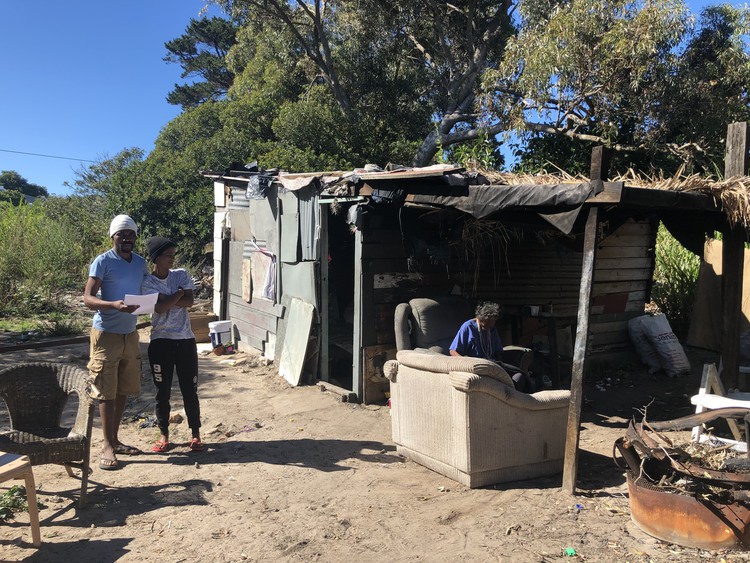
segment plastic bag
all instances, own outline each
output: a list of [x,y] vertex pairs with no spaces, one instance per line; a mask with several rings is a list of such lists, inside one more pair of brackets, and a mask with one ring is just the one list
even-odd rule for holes
[[265,199],[270,185],[273,178],[272,176],[267,176],[259,174],[249,176],[245,195],[246,199]]

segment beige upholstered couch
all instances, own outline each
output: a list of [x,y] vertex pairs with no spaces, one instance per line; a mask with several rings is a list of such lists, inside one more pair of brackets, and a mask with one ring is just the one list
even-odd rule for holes
[[463,357],[454,357],[405,349],[397,353],[397,360],[387,362],[384,370],[391,383],[392,435],[398,451],[418,463],[472,488],[503,482],[527,479],[562,471],[569,398],[571,393],[566,390],[544,391],[529,395],[516,391],[507,373],[492,361]]

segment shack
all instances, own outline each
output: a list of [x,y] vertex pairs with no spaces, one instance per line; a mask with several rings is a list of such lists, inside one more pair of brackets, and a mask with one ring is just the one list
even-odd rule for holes
[[[370,403],[383,401],[389,388],[381,367],[396,354],[393,320],[396,305],[415,296],[461,294],[472,300],[494,300],[504,307],[503,342],[531,346],[560,368],[556,385],[570,386],[580,323],[583,318],[587,365],[618,360],[633,353],[626,325],[633,316],[641,315],[650,296],[654,265],[656,234],[660,220],[686,246],[700,255],[706,236],[733,229],[719,199],[702,191],[677,191],[629,186],[622,182],[607,182],[594,165],[591,181],[565,182],[549,177],[510,183],[448,165],[425,168],[298,174],[270,173],[240,169],[203,173],[215,181],[215,313],[231,321],[240,346],[250,346],[277,360],[286,344],[304,352],[304,361],[300,366],[306,376],[333,383],[349,392],[349,399]],[[309,306],[309,315],[292,315],[301,302]]]

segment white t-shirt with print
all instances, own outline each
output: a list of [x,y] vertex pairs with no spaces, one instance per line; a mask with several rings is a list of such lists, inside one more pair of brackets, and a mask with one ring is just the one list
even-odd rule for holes
[[[195,338],[194,334],[191,329],[189,314],[186,308],[180,307],[171,307],[166,313],[153,313],[151,317],[152,328],[151,333],[151,340],[162,338],[171,339],[186,339]],[[194,290],[195,286],[191,276],[183,269],[172,269],[165,279],[161,279],[152,274],[145,276],[142,287],[142,293],[145,294],[157,292],[166,295],[171,295],[177,292],[180,287],[186,290]]]

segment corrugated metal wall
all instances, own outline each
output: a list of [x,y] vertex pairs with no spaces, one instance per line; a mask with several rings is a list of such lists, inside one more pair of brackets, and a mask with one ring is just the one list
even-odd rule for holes
[[229,292],[228,305],[228,316],[232,321],[237,335],[242,346],[248,346],[263,352],[267,357],[274,358],[275,338],[279,318],[282,314],[283,308],[271,300],[259,296],[266,272],[253,271],[253,264],[256,270],[268,267],[270,259],[256,260],[259,248],[267,251],[274,256],[278,256],[278,229],[276,218],[278,213],[275,188],[262,200],[247,200],[244,196],[244,190],[232,188],[233,199],[230,203],[230,219],[232,227],[232,238],[229,248],[229,268],[227,286]]

